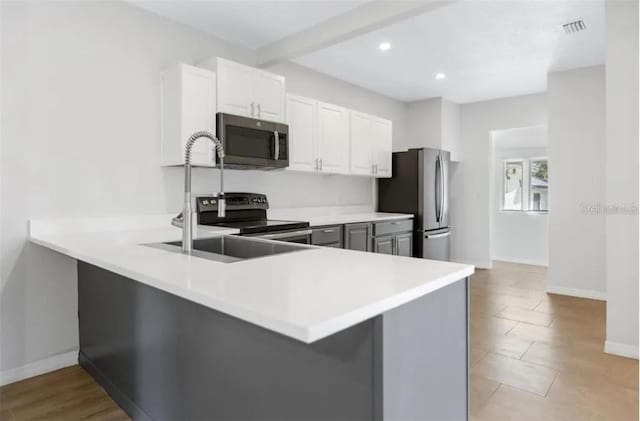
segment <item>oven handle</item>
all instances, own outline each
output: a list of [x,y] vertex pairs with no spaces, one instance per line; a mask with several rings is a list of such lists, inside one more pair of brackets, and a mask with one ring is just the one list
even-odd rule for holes
[[311,235],[312,231],[311,229],[306,229],[308,230],[291,231],[280,233],[269,234],[261,235],[251,235],[255,238],[270,239],[280,239],[294,237],[298,237],[307,235]]

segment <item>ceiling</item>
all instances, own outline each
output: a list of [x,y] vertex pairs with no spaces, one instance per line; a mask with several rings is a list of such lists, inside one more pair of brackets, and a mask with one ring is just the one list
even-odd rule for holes
[[[460,103],[545,91],[548,71],[588,66],[604,63],[604,3],[600,1],[539,1],[465,1],[452,4],[380,29],[294,60],[299,64],[403,101],[410,101],[441,96]],[[566,36],[560,25],[580,17],[587,25],[586,31]],[[387,51],[380,51],[377,46],[382,42],[389,42],[392,48]],[[434,76],[442,71],[447,79],[437,81]]]
[[219,38],[254,49],[273,42],[333,17],[344,13],[364,3],[364,0],[264,0],[260,1],[240,0],[127,0],[132,4],[149,11],[187,25]]
[[[384,27],[376,26],[336,44],[325,46],[293,60],[301,65],[405,102],[441,96],[458,103],[464,103],[545,91],[548,72],[604,63],[604,0],[461,0],[427,12],[401,20]],[[259,51],[279,40],[296,38],[299,32],[365,4],[367,0],[296,0],[226,1],[128,0],[135,5],[215,36]],[[588,27],[585,31],[569,35],[563,32],[561,25],[581,17]],[[392,48],[382,52],[377,45],[388,41]],[[446,73],[446,79],[435,80],[436,73]]]

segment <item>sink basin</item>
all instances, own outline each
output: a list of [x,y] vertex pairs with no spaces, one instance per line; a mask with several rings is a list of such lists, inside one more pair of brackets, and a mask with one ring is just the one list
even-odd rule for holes
[[[209,238],[197,239],[193,241],[193,251],[190,255],[207,259],[225,263],[230,263],[250,259],[310,249],[308,246],[284,242],[226,235]],[[158,248],[182,254],[181,241],[172,242],[145,244],[147,246]]]

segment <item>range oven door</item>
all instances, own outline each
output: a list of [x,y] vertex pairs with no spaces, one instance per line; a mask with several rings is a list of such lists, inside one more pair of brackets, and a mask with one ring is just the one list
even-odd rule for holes
[[231,168],[283,168],[289,165],[288,125],[284,124],[222,113],[217,113],[217,136],[223,142],[225,153],[224,163]]

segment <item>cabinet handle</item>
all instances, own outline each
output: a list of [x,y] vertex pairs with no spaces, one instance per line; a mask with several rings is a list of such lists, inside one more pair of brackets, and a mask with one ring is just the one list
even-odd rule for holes
[[255,116],[255,103],[253,102],[251,102],[251,115],[252,117]]
[[261,117],[261,104],[258,103],[257,106],[258,117]]
[[332,229],[326,229],[322,231],[325,233],[332,233],[336,230]]

